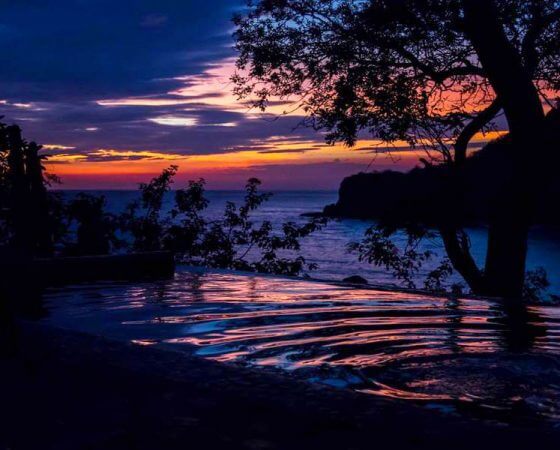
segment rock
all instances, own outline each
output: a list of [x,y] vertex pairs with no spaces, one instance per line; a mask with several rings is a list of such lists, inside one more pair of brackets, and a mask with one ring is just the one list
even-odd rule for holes
[[357,284],[368,284],[368,281],[364,278],[360,276],[356,275],[355,275],[343,279],[342,281],[346,283]]
[[325,214],[322,212],[306,212],[308,213],[304,213],[300,214],[300,217],[316,218],[320,218],[325,217]]

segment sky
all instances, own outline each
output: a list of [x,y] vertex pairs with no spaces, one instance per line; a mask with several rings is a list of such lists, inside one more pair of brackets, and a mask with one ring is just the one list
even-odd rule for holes
[[245,0],[139,0],[131,1],[99,0],[1,0],[0,39],[3,48],[0,63],[0,114],[4,122],[20,124],[26,138],[44,145],[45,153],[50,154],[47,170],[60,176],[65,189],[131,189],[173,163],[179,166],[178,184],[194,179],[205,178],[210,189],[241,189],[248,178],[259,177],[266,188],[280,190],[303,189],[337,189],[344,176],[367,170],[406,170],[417,165],[419,153],[404,149],[389,152],[375,140],[363,139],[354,149],[325,145],[322,134],[300,126],[303,117],[287,103],[265,113],[253,110],[235,99],[229,79],[234,71],[235,53],[233,46],[231,16],[243,6]]

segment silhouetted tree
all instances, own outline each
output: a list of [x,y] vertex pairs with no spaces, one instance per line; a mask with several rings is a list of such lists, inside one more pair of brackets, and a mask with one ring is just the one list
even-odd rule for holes
[[285,252],[300,250],[300,240],[321,227],[323,220],[315,219],[301,225],[289,222],[282,225],[282,230],[274,230],[270,221],[253,222],[252,215],[271,195],[259,192],[260,180],[250,179],[246,186],[246,193],[243,204],[238,207],[233,203],[228,203],[222,219],[208,220],[202,214],[210,202],[205,197],[204,180],[190,181],[186,189],[176,190],[168,208],[164,208],[165,196],[171,189],[178,167],[172,165],[150,181],[140,185],[140,200],[127,206],[125,212],[117,216],[106,211],[105,197],[81,193],[66,201],[60,193],[49,192],[47,187],[52,176],[46,175],[39,152],[41,147],[23,140],[19,127],[0,125],[0,246],[15,249],[18,256],[31,257],[41,255],[103,255],[125,247],[130,251],[170,251],[181,261],[193,264],[224,268],[294,275],[298,274],[305,268],[314,268],[300,256],[290,257]]
[[300,250],[300,240],[321,228],[325,221],[321,219],[314,219],[300,225],[292,222],[283,223],[280,230],[275,230],[270,220],[255,221],[252,215],[272,194],[259,192],[260,180],[253,178],[248,180],[243,203],[239,206],[232,202],[227,202],[223,217],[212,221],[203,216],[209,202],[205,196],[205,180],[190,181],[187,188],[175,191],[173,200],[166,212],[163,208],[165,195],[170,189],[178,167],[171,166],[149,182],[140,186],[142,202],[131,204],[120,218],[122,230],[132,236],[132,249],[137,250],[165,250],[173,252],[179,261],[192,265],[290,275],[298,275],[305,269],[313,269],[316,265],[307,263],[304,257],[292,253]]
[[29,207],[30,219],[33,225],[31,239],[35,244],[36,252],[45,255],[51,254],[53,250],[53,226],[49,210],[50,203],[47,189],[48,181],[45,177],[42,162],[47,157],[38,153],[42,147],[33,142],[27,144],[24,150],[24,154],[27,180],[29,192]]
[[[537,176],[537,164],[551,160],[557,134],[545,117],[545,107],[560,88],[560,2],[553,0],[259,0],[250,2],[245,13],[235,18],[239,71],[233,78],[238,96],[265,110],[271,101],[292,99],[306,114],[308,125],[328,131],[327,141],[354,144],[363,130],[388,143],[402,141],[427,150],[426,165],[443,164],[449,166],[449,187],[455,194],[455,201],[441,205],[448,213],[439,228],[449,259],[475,293],[519,297],[523,290],[528,233],[534,203],[541,181]],[[501,112],[509,125],[508,147],[500,173],[501,189],[496,197],[490,223],[488,248],[485,269],[480,271],[471,255],[468,237],[461,228],[461,172],[467,158],[469,142],[479,132],[488,130]]]
[[32,226],[29,207],[30,194],[25,172],[24,149],[25,144],[22,138],[20,128],[14,125],[6,128],[7,140],[7,153],[9,193],[9,206],[12,213],[11,218],[13,226],[13,243],[16,248],[24,250],[26,252],[32,252],[33,243],[31,239],[32,235]]
[[173,179],[178,170],[178,166],[171,166],[163,171],[160,175],[154,178],[148,183],[143,183],[140,185],[141,197],[141,201],[132,203],[128,205],[127,210],[121,217],[121,226],[131,234],[133,239],[132,248],[137,251],[150,251],[161,250],[163,246],[164,229],[166,224],[161,215],[162,208],[165,194],[170,190]]
[[189,181],[187,189],[176,190],[174,206],[170,212],[171,222],[163,238],[163,247],[180,255],[189,255],[188,258],[193,258],[201,252],[198,246],[201,236],[205,231],[208,223],[202,215],[203,211],[208,207],[209,202],[205,197],[205,181],[201,179],[197,181]]
[[104,196],[96,196],[83,193],[79,193],[76,197],[69,201],[66,207],[66,215],[71,222],[75,221],[77,225],[76,234],[76,240],[74,244],[67,245],[65,253],[76,255],[98,255],[109,254],[112,250],[117,249],[124,245],[122,241],[117,238],[117,232],[119,225],[118,218],[111,214],[106,212],[106,200]]
[[226,205],[223,218],[206,224],[205,231],[201,236],[198,246],[198,251],[191,255],[187,255],[188,261],[214,267],[288,275],[298,275],[305,269],[313,270],[317,265],[307,263],[304,257],[300,255],[293,257],[293,253],[300,250],[300,240],[321,228],[325,222],[320,219],[312,219],[301,225],[293,222],[282,223],[280,230],[275,230],[272,223],[267,220],[255,221],[252,214],[271,198],[272,194],[259,192],[260,180],[251,177],[246,183],[244,202],[239,206],[230,201]]
[[38,154],[42,147],[33,142],[27,142],[22,136],[21,130],[17,125],[7,126],[0,123],[0,196],[4,233],[2,240],[22,253],[30,255],[50,255],[53,250],[55,229],[54,218],[50,213],[53,199],[49,197],[47,190],[49,180],[45,173],[41,162],[46,157]]

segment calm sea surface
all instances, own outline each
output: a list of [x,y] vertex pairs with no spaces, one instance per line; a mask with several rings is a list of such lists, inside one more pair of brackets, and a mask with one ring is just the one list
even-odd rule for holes
[[[308,261],[318,264],[318,269],[310,273],[313,277],[330,280],[340,280],[351,275],[360,275],[374,283],[395,284],[391,275],[384,270],[358,261],[356,256],[347,252],[348,243],[360,240],[372,222],[353,220],[330,221],[328,226],[303,241],[302,253]],[[275,193],[254,215],[255,221],[268,220],[279,227],[281,223],[288,221],[302,222],[307,219],[301,217],[302,213],[321,211],[325,205],[336,202],[338,192],[316,191],[288,191]],[[550,293],[560,294],[560,229],[546,229],[541,227],[534,230],[531,235],[529,247],[528,268],[533,269],[540,266],[546,268],[551,285]],[[244,193],[239,191],[208,191],[207,196],[211,202],[206,216],[214,219],[220,217],[228,200],[241,205]],[[94,193],[106,196],[108,209],[113,212],[121,212],[127,204],[138,198],[138,191],[95,191]],[[487,231],[483,228],[469,229],[473,254],[481,267],[484,262]],[[442,242],[434,241],[425,244],[439,254],[443,254]],[[172,196],[168,195],[167,208],[171,204]],[[65,195],[73,195],[69,191]],[[420,279],[417,286],[421,287]],[[452,281],[460,281],[456,278]]]

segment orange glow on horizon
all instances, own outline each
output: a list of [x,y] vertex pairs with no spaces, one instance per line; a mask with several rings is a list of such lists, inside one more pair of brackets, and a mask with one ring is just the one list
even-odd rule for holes
[[[340,144],[331,146],[319,141],[307,140],[291,140],[284,136],[277,136],[258,142],[252,142],[245,148],[233,149],[229,152],[204,155],[187,155],[151,150],[136,151],[130,150],[100,149],[87,154],[74,153],[69,149],[60,154],[50,157],[46,164],[48,170],[64,179],[82,179],[91,181],[132,177],[138,182],[145,181],[170,165],[176,165],[180,167],[179,177],[193,179],[202,177],[217,181],[221,177],[230,177],[246,178],[258,175],[263,169],[283,167],[285,173],[291,167],[340,163],[353,165],[355,169],[353,173],[370,170],[407,170],[418,165],[419,157],[424,156],[426,151],[419,149],[412,149],[404,142],[398,142],[389,146],[377,140],[361,140],[353,149]],[[481,144],[504,134],[503,132],[494,132],[484,135],[478,135],[473,140],[473,144]]]
[[[235,147],[218,154],[215,149],[209,148],[210,154],[189,154],[189,148],[174,152],[150,148],[140,150],[101,148],[85,154],[69,146],[49,145],[47,149],[58,150],[58,154],[49,158],[47,165],[49,170],[64,179],[77,179],[83,177],[93,180],[111,177],[143,176],[142,182],[172,164],[180,166],[180,177],[198,178],[204,176],[215,178],[228,174],[232,176],[253,176],[251,172],[258,172],[273,167],[282,166],[286,168],[298,166],[339,163],[355,166],[355,171],[395,169],[393,170],[407,170],[417,166],[420,157],[426,154],[423,148],[413,149],[405,142],[396,142],[390,145],[374,139],[363,139],[353,148],[348,148],[340,144],[330,146],[321,141],[322,137],[307,140],[286,136],[273,136],[266,139],[249,141],[246,145]],[[114,108],[136,106],[142,107],[181,106],[181,112],[162,114],[155,113],[145,120],[166,128],[170,127],[192,129],[199,126],[236,127],[237,123],[224,120],[223,123],[201,123],[196,113],[197,108],[212,108],[240,113],[247,119],[252,119],[289,114],[297,117],[303,113],[297,109],[297,102],[275,101],[265,113],[250,108],[246,102],[239,102],[233,94],[230,79],[235,71],[235,59],[228,58],[209,65],[202,73],[174,78],[183,85],[173,91],[150,97],[135,97],[97,100],[98,105],[105,108]],[[499,131],[477,136],[471,141],[476,147],[505,133]],[[340,176],[338,172],[328,176]]]

